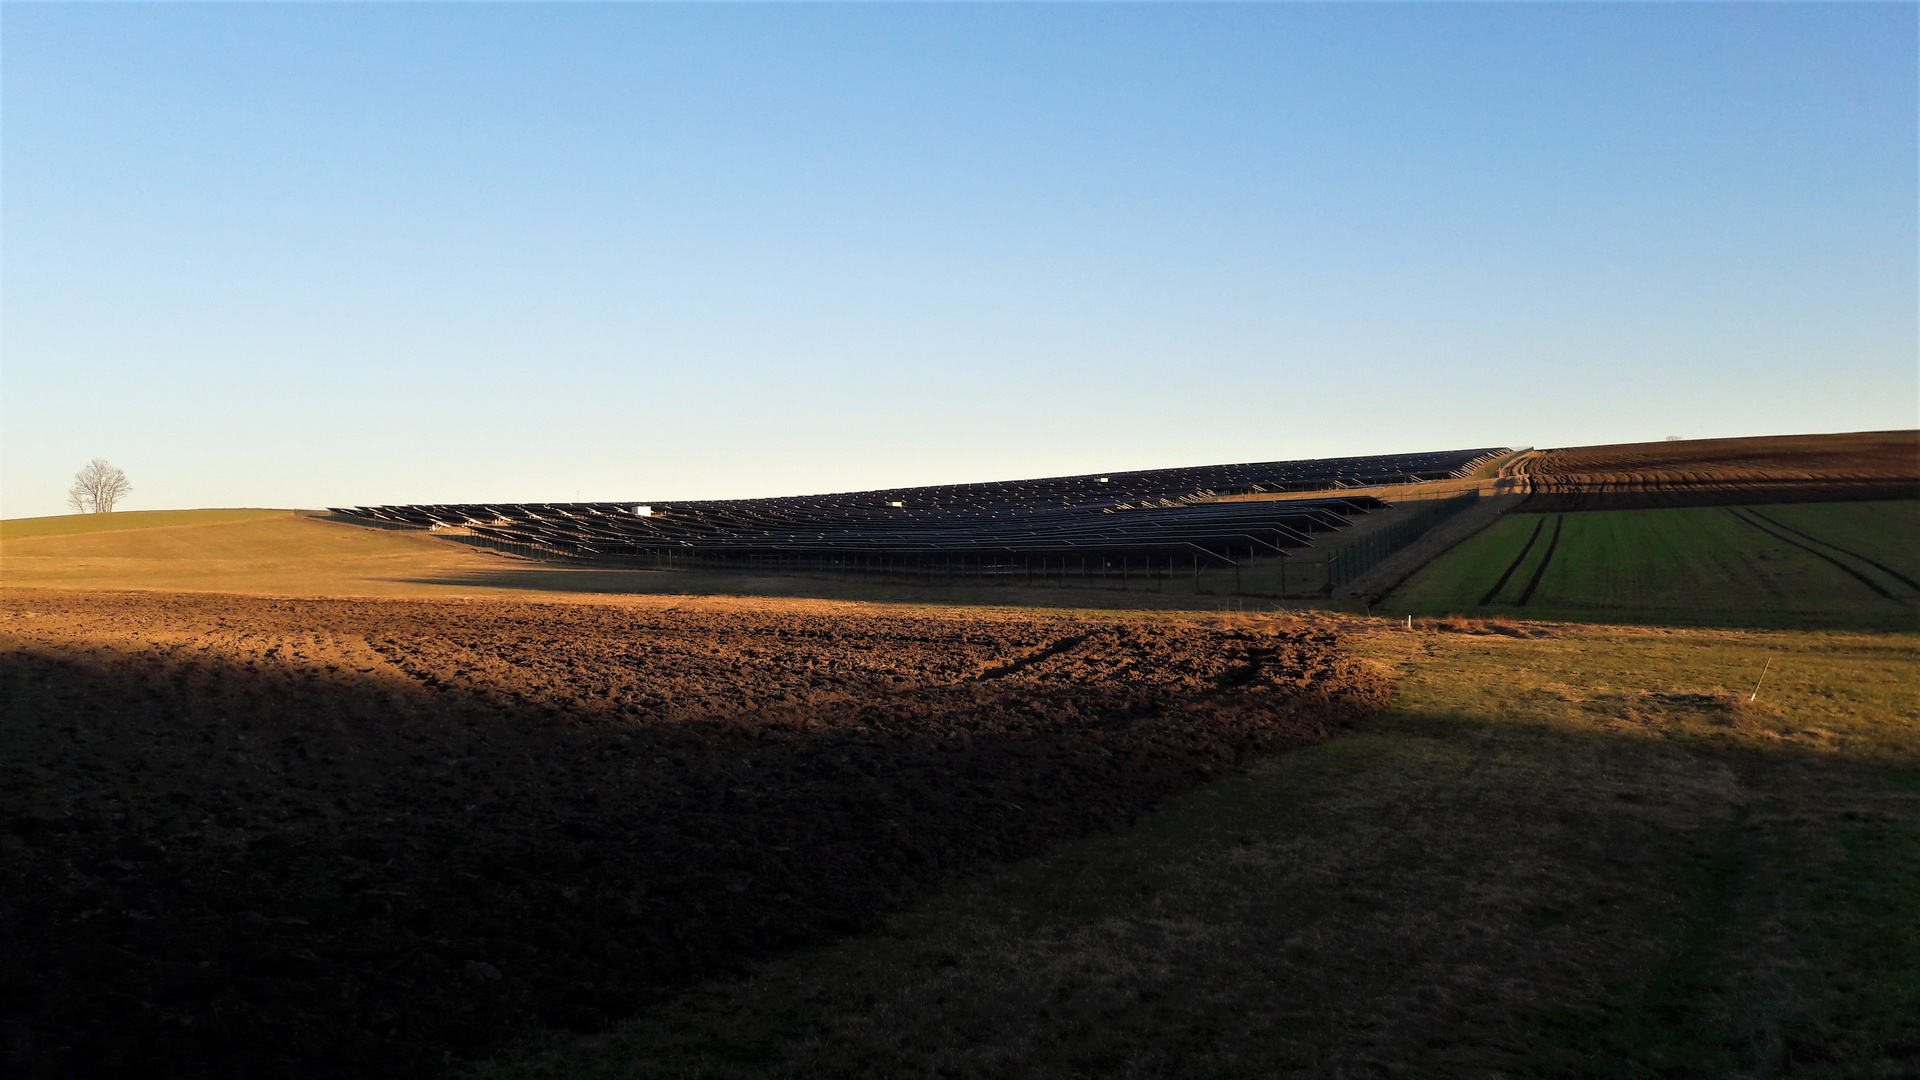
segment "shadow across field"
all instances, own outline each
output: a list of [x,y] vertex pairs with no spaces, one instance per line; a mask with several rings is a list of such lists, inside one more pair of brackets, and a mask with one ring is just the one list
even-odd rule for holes
[[870,602],[981,605],[1099,610],[1221,610],[1227,606],[1263,610],[1278,609],[1282,604],[1272,598],[1233,595],[1231,574],[1210,570],[1198,592],[1190,578],[1134,582],[1124,587],[1117,579],[1095,586],[1072,581],[945,584],[935,577],[918,580],[906,575],[844,578],[780,574],[732,574],[530,562],[502,557],[502,566],[449,574],[398,578],[408,585],[508,593],[662,596],[749,596]]
[[1060,839],[1126,822],[1164,796],[1276,749],[1313,743],[1372,714],[1386,699],[1381,678],[1336,654],[1326,635],[1026,620],[734,617],[552,605],[367,603],[137,595],[52,597],[10,602],[0,640],[0,873],[0,1018],[11,1076],[417,1076],[535,1026],[593,1030],[684,984],[796,944],[858,928],[958,869],[1035,854]]
[[[1920,938],[1912,912],[1920,884],[1920,735],[1914,727],[1913,640],[1841,635],[1636,631],[1524,624],[1523,635],[1393,631],[1351,634],[1347,647],[1396,670],[1396,705],[1360,731],[1177,796],[1131,829],[1066,843],[1038,858],[962,881],[887,922],[885,930],[757,965],[751,978],[714,980],[600,1036],[544,1038],[476,1073],[490,1080],[863,1077],[1550,1077],[1909,1076],[1920,1063]],[[1749,697],[1764,664],[1771,671],[1763,693]]]

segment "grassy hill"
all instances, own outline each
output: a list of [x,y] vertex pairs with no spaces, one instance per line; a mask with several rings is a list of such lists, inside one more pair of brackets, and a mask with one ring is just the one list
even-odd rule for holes
[[0,520],[0,542],[47,536],[67,536],[91,533],[178,527],[286,516],[293,512],[287,510],[236,508],[121,512],[102,514],[73,514],[45,517]]
[[1393,613],[1495,615],[1619,623],[1912,630],[1920,627],[1920,501],[1895,501],[1511,514],[1421,570],[1384,600],[1379,608]]
[[[1126,591],[1057,581],[1033,586],[980,587],[924,581],[651,570],[572,561],[536,561],[468,545],[423,531],[374,527],[334,520],[326,514],[277,510],[207,510],[81,515],[8,521],[0,532],[0,581],[5,587],[210,592],[283,596],[567,596],[574,599],[656,595],[739,595],[863,601],[1106,609],[1218,610],[1243,603],[1236,597],[1195,593],[1184,579],[1151,591]],[[1216,573],[1206,587],[1216,591],[1232,578]]]
[[[1631,624],[1903,630],[1920,629],[1920,500],[1510,514],[1414,574],[1375,608],[1393,614],[1503,616]],[[1190,581],[1139,583],[1125,591],[1118,580],[982,587],[929,582],[662,571],[521,559],[412,530],[370,528],[294,511],[239,509],[78,515],[0,522],[0,580],[9,587],[210,591],[280,595],[758,595],[860,600],[1115,609],[1221,610],[1275,608],[1272,600],[1234,595],[1234,577],[1215,571],[1197,596]],[[1243,586],[1247,593],[1277,592],[1277,563],[1248,569]]]
[[363,528],[287,510],[195,510],[122,513],[11,520],[0,525],[0,578],[9,587],[210,591],[291,595],[396,595],[434,589],[419,582],[476,573],[501,560],[414,532]]

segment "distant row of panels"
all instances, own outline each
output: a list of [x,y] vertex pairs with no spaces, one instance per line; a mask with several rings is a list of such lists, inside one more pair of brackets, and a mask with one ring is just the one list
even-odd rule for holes
[[[1272,553],[1310,545],[1314,534],[1342,528],[1352,517],[1381,508],[1377,500],[1331,494],[1341,488],[1419,482],[1462,476],[1506,449],[1479,449],[1418,454],[1223,465],[779,498],[648,503],[435,504],[342,508],[337,513],[415,527],[460,527],[485,538],[589,557],[639,555],[665,550],[749,553],[839,552],[968,554],[1067,551],[1152,555]],[[1327,499],[1222,503],[1205,501],[1225,495],[1329,490]]]

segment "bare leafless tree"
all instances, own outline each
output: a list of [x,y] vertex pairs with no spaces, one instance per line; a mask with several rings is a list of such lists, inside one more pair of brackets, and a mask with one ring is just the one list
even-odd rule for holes
[[113,511],[116,504],[133,490],[124,471],[97,457],[76,473],[74,482],[68,493],[68,506],[77,513],[108,513]]

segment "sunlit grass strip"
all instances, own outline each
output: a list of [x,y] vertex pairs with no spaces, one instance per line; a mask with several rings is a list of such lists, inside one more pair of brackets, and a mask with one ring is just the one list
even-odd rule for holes
[[289,510],[236,508],[229,509],[123,511],[101,514],[71,514],[47,517],[0,520],[0,540],[14,540],[32,537],[70,535],[99,532],[209,524],[289,515]]

